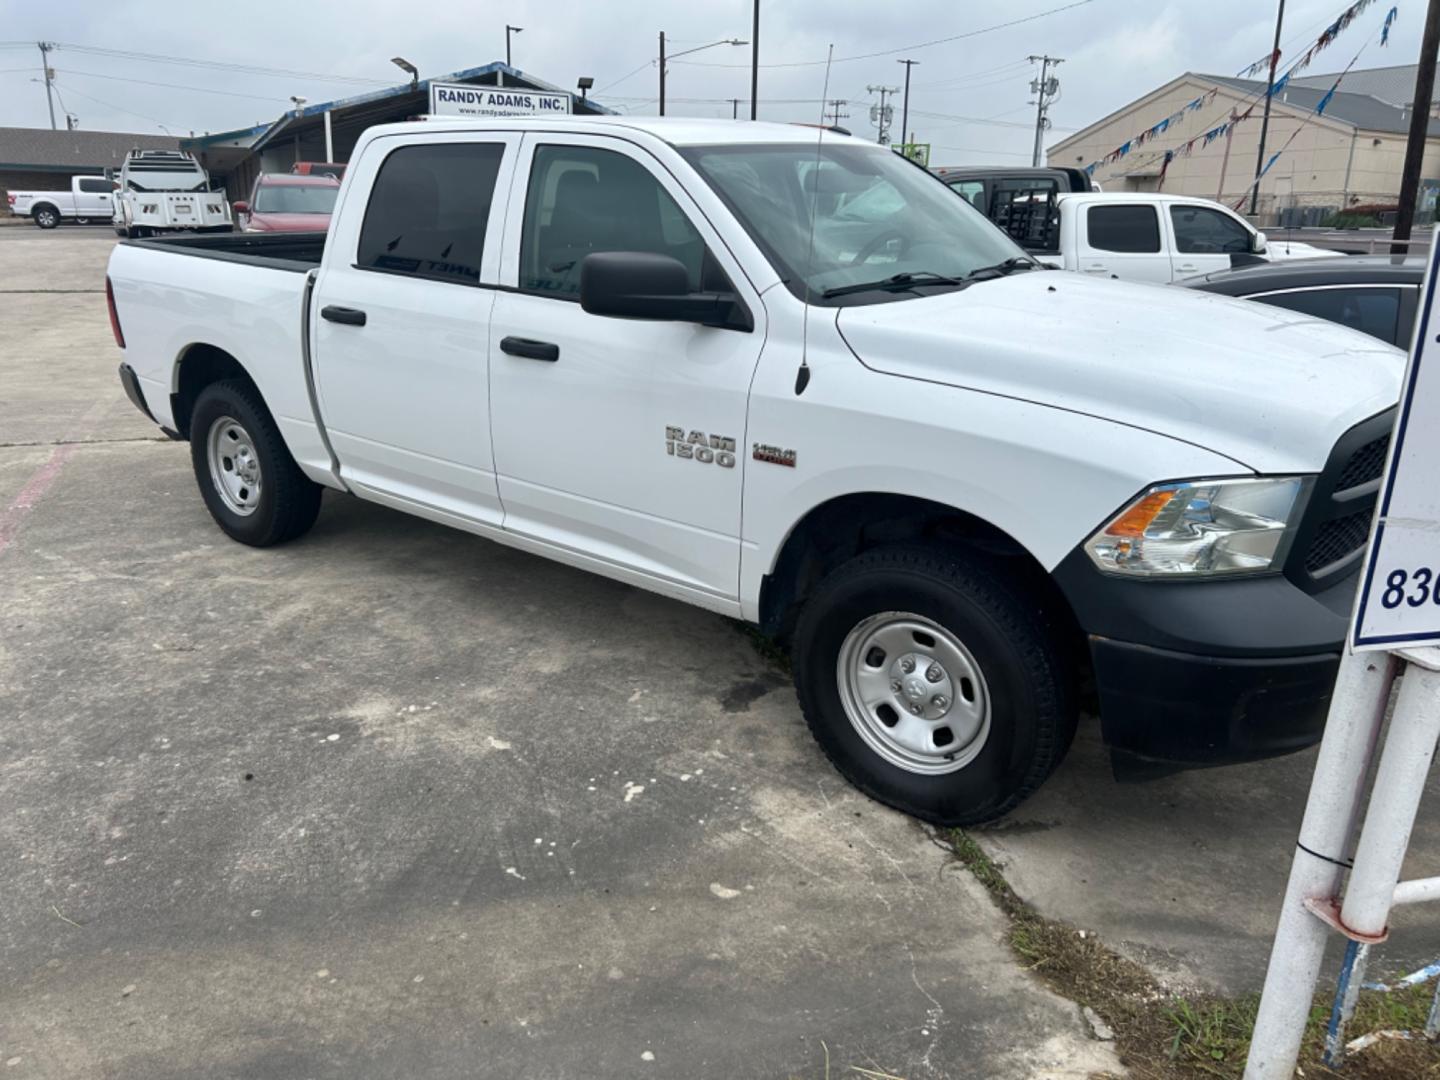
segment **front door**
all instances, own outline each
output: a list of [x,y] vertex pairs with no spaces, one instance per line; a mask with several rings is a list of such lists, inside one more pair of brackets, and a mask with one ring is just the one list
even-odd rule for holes
[[107,221],[111,219],[113,212],[112,193],[114,189],[113,181],[103,178],[80,178],[75,198],[76,208],[76,216],[92,220]]
[[[527,135],[515,176],[502,272],[509,289],[497,296],[490,329],[492,414],[498,478],[507,529],[604,564],[652,587],[724,610],[738,594],[741,496],[748,389],[764,339],[763,308],[715,230],[666,169],[644,149],[619,138],[558,134]],[[670,255],[685,264],[695,290],[734,287],[757,323],[752,332],[702,327],[692,323],[631,320],[589,315],[578,304],[581,263],[587,254],[605,251],[638,251]]]
[[362,492],[497,527],[502,519],[494,473],[488,402],[488,333],[505,202],[494,198],[498,183],[504,191],[520,141],[513,135],[442,132],[419,141],[376,140],[360,160],[350,193],[371,192],[363,214],[348,207],[334,219],[339,229],[329,237],[326,265],[317,282],[311,306],[317,389],[326,426],[346,481]]
[[1252,233],[1246,224],[1222,209],[1175,202],[1168,208],[1174,243],[1174,264],[1177,279],[1231,268],[1231,254],[1250,252],[1253,244]]

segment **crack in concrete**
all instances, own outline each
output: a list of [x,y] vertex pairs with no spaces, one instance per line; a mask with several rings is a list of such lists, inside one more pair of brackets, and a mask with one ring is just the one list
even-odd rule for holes
[[172,441],[167,436],[160,436],[83,439],[41,440],[34,441],[0,442],[0,449],[35,447],[75,446],[128,443],[163,443]]

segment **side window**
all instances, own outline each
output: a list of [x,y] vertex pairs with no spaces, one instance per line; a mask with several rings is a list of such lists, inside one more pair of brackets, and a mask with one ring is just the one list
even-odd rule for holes
[[1088,208],[1087,219],[1088,244],[1093,249],[1121,253],[1157,253],[1162,251],[1158,215],[1154,206],[1143,205],[1096,205]]
[[699,291],[706,252],[703,239],[658,181],[643,165],[621,153],[589,147],[548,145],[535,149],[527,193],[520,249],[520,287],[524,290],[565,297],[578,296],[581,259],[594,252],[635,251],[669,255],[681,261],[689,271],[691,288]]
[[1397,343],[1397,327],[1400,305],[1400,296],[1398,288],[1339,288],[1317,289],[1254,297],[1261,302],[1330,321],[1364,332],[1389,343]]
[[1201,207],[1174,205],[1169,209],[1175,233],[1177,252],[1188,254],[1246,252],[1250,250],[1251,234],[1239,221],[1220,211]]
[[415,144],[394,150],[385,159],[373,185],[358,244],[357,266],[436,280],[468,284],[478,282],[487,223],[504,147],[500,144]]
[[969,201],[977,209],[983,213],[987,212],[983,182],[976,180],[962,180],[950,184],[953,190]]
[[81,178],[79,185],[80,191],[84,193],[109,193],[113,190],[113,186],[110,181],[102,179],[95,179]]

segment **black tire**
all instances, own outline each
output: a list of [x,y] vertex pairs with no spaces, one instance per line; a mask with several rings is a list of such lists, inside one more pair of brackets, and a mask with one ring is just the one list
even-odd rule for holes
[[[202,497],[219,527],[234,540],[257,547],[271,546],[299,537],[309,530],[318,516],[323,489],[300,471],[256,389],[246,381],[228,380],[208,385],[197,397],[189,423],[192,464]],[[230,508],[211,474],[208,441],[212,426],[223,417],[233,418],[248,434],[258,466],[260,495],[252,511],[245,515]]]
[[55,229],[60,223],[61,218],[58,210],[48,205],[43,205],[32,210],[32,217],[36,225],[43,230]]
[[81,225],[88,225],[91,220],[87,217],[77,217],[74,219],[74,224]]
[[[977,825],[1007,814],[1037,789],[1057,766],[1072,740],[1077,719],[1074,670],[1035,593],[999,562],[956,548],[885,548],[861,555],[836,569],[819,585],[799,615],[792,652],[794,678],[802,709],[813,735],[836,768],[858,788],[876,800],[939,826]],[[930,620],[959,640],[973,657],[989,694],[989,732],[971,760],[957,771],[936,775],[908,770],[881,756],[861,734],[846,712],[838,669],[842,647],[851,630],[870,617],[885,612],[905,612]]]

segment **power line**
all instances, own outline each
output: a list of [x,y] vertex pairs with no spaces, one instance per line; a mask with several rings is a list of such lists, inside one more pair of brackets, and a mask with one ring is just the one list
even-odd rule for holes
[[257,65],[197,59],[192,57],[179,57],[59,42],[53,42],[55,48],[68,51],[155,63],[163,63],[230,71],[240,73],[367,85],[387,85],[391,80],[346,76],[267,67]]
[[[917,116],[933,119],[951,120],[961,123],[969,123],[1000,127],[1033,130],[1034,126],[1032,122],[1007,121],[991,118],[981,118],[939,113],[915,109],[911,112]],[[1047,124],[1047,130],[1068,131],[1079,130],[1071,128],[1057,128]],[[1011,109],[1006,112],[1013,112],[1018,110]]]
[[651,59],[646,61],[632,71],[604,87],[591,92],[593,96],[597,96],[603,93],[607,90],[631,78],[635,75],[655,64],[655,60]]
[[117,106],[110,102],[92,97],[70,86],[70,92],[78,96],[115,111],[149,121],[158,126],[168,134],[170,126],[183,129],[183,125],[173,124],[168,125],[151,116],[134,112]]
[[91,77],[157,87],[169,88],[274,102],[286,100],[281,95],[258,95],[179,84],[174,84],[65,68],[59,71],[60,75]]
[[[955,35],[907,46],[852,56],[834,58],[833,62],[838,63],[893,55],[961,40],[1020,25],[1092,3],[1095,0],[1075,0],[1068,4],[1006,22]],[[763,64],[758,66],[770,68],[789,68],[822,66],[830,61],[824,60]],[[690,63],[697,66],[748,68],[750,64],[733,64],[709,62],[675,61],[679,63]]]

